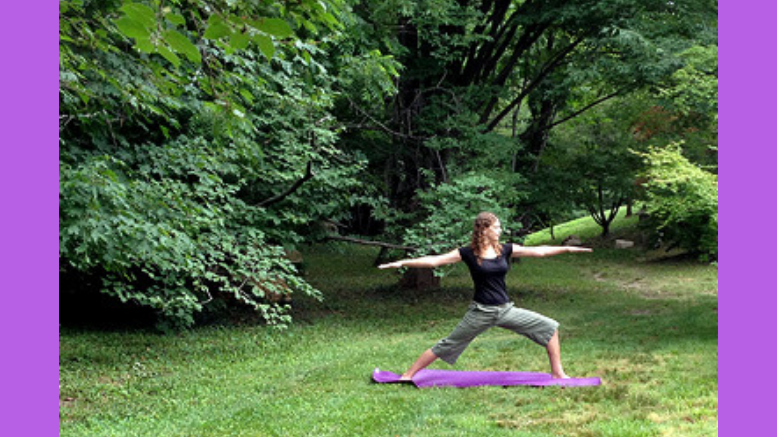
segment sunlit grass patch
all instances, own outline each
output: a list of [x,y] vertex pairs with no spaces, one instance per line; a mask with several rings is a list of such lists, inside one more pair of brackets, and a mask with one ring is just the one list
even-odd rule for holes
[[[553,234],[551,237],[551,229],[547,228],[533,233],[527,236],[524,244],[528,246],[543,245],[559,245],[563,240],[572,235],[580,237],[584,242],[597,239],[601,236],[602,228],[589,216],[586,216],[557,225],[553,227]],[[610,227],[610,233],[616,235],[627,229],[633,228],[637,225],[639,220],[637,214],[633,214],[629,217],[626,216],[626,208],[622,207],[618,212]]]

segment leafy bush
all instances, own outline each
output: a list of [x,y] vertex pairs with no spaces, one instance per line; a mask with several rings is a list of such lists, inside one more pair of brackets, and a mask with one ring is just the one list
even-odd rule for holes
[[657,231],[663,233],[662,238],[677,246],[699,255],[706,260],[716,260],[718,253],[718,176],[708,172],[691,163],[682,155],[679,145],[675,144],[663,149],[652,147],[647,153],[641,154],[648,166],[646,177],[648,181],[645,186],[647,199],[646,206],[653,225]]
[[156,310],[165,326],[189,326],[206,304],[227,301],[253,306],[268,323],[284,324],[290,320],[280,296],[296,292],[321,295],[297,275],[285,252],[316,232],[313,224],[322,219],[338,219],[347,212],[364,166],[361,160],[336,148],[337,136],[331,114],[334,76],[325,68],[324,44],[312,44],[310,39],[336,36],[337,20],[321,6],[309,11],[306,5],[287,5],[282,15],[275,4],[199,0],[184,5],[151,0],[140,2],[60,1],[60,274],[99,280],[103,293]]
[[193,323],[193,316],[218,294],[255,307],[268,322],[282,324],[289,321],[284,307],[271,301],[277,296],[290,294],[292,290],[314,295],[320,294],[298,278],[282,247],[271,243],[263,230],[275,214],[247,204],[235,195],[240,186],[225,181],[222,172],[228,165],[199,139],[189,140],[182,138],[162,148],[149,148],[152,160],[136,169],[116,158],[105,155],[90,156],[74,166],[60,162],[60,194],[62,201],[60,212],[60,255],[65,268],[85,272],[100,272],[104,292],[125,302],[129,301],[156,309],[165,325],[185,326]]

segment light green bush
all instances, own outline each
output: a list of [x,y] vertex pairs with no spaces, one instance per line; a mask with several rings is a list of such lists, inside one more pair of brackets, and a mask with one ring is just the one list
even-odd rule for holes
[[674,144],[664,148],[651,147],[645,154],[640,154],[648,165],[646,189],[646,205],[650,218],[650,222],[658,233],[662,233],[662,238],[672,244],[699,255],[704,259],[717,259],[718,249],[718,176],[691,163],[682,155],[679,145]]

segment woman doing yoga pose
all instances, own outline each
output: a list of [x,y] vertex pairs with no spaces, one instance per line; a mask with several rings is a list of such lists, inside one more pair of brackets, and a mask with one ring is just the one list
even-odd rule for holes
[[470,246],[460,248],[445,254],[397,261],[380,265],[380,269],[405,267],[418,268],[429,268],[464,261],[468,267],[475,286],[474,298],[462,320],[448,337],[439,341],[435,346],[423,352],[410,368],[401,375],[401,380],[411,380],[413,376],[439,358],[452,365],[471,342],[481,333],[494,326],[505,328],[527,337],[536,343],[546,348],[550,362],[551,374],[554,378],[568,378],[562,366],[558,330],[559,322],[523,308],[516,308],[506,293],[505,277],[510,267],[509,257],[545,257],[565,253],[591,252],[590,248],[545,246],[527,247],[509,243],[499,244],[502,231],[500,220],[493,213],[483,212],[476,217]]

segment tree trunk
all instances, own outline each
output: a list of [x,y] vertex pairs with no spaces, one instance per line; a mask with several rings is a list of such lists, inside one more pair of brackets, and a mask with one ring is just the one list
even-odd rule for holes
[[440,288],[440,278],[434,275],[434,269],[430,268],[411,268],[406,271],[400,281],[400,286],[403,288],[421,291]]

